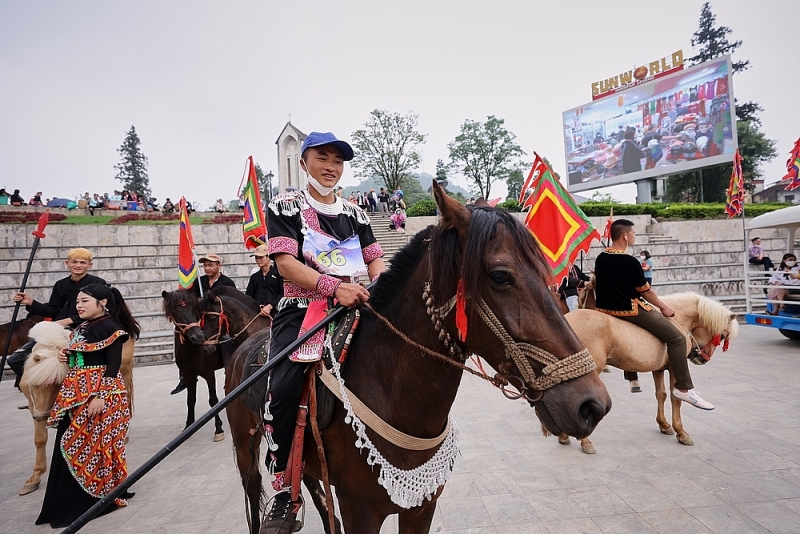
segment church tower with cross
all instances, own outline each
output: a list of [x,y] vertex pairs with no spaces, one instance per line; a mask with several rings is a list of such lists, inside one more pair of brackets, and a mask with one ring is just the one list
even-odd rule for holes
[[300,149],[307,135],[294,126],[289,119],[276,141],[278,161],[278,177],[277,186],[280,193],[284,193],[289,188],[293,188],[299,190],[305,189],[307,185],[305,174],[300,167]]

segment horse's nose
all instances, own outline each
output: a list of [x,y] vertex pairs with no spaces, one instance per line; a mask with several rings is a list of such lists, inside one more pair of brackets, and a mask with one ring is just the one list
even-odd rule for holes
[[582,404],[579,409],[580,416],[583,422],[591,428],[594,428],[611,409],[611,400],[607,395],[605,400],[596,399],[588,400]]

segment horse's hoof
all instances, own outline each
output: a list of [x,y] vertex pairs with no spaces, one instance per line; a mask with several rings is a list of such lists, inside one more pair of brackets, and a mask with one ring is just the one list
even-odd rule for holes
[[213,442],[219,442],[224,440],[225,436],[224,432],[222,432],[214,435]]
[[661,433],[665,434],[666,435],[673,435],[674,433],[674,429],[673,431],[672,427],[667,427],[663,428],[660,428]]
[[676,436],[678,441],[683,444],[687,446],[691,446],[693,445],[693,441],[689,435],[679,435],[677,436]]
[[29,494],[35,491],[39,488],[40,484],[41,483],[26,483],[20,491],[19,494],[20,496]]
[[581,444],[581,448],[584,453],[589,454],[593,454],[597,453],[592,443],[588,443],[586,444]]
[[565,445],[569,445],[571,442],[570,437],[565,435],[566,436],[559,436],[558,441],[560,444]]

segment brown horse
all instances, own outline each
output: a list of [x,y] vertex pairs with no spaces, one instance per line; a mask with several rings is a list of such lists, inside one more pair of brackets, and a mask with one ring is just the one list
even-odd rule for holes
[[[610,364],[625,371],[652,372],[655,384],[658,407],[656,420],[662,433],[669,435],[675,433],[678,441],[685,445],[692,445],[693,441],[683,427],[680,411],[682,402],[671,396],[672,412],[672,426],[666,421],[664,409],[667,393],[664,384],[664,371],[670,368],[665,344],[648,332],[630,323],[593,310],[581,309],[568,313],[565,318],[590,351],[599,370]],[[723,306],[695,293],[677,293],[660,298],[676,311],[676,316],[673,320],[681,331],[687,331],[687,355],[693,346],[700,347],[709,360],[719,344],[736,338],[739,330],[735,315]],[[592,455],[596,450],[587,436],[580,440],[582,451]],[[562,434],[559,438],[560,443],[569,444],[569,437]],[[674,380],[670,374],[670,392],[674,387]]]
[[[195,410],[198,376],[204,378],[208,387],[209,405],[213,407],[219,400],[217,395],[215,371],[223,368],[222,356],[218,347],[209,353],[203,349],[205,339],[200,325],[201,319],[200,302],[194,294],[186,290],[179,290],[172,292],[162,291],[164,313],[167,319],[175,325],[175,363],[180,370],[187,387],[187,415],[185,429],[195,421]],[[214,442],[222,441],[224,437],[221,418],[215,415],[215,425]]]
[[[20,385],[21,390],[28,400],[28,407],[34,421],[34,442],[36,450],[35,462],[32,474],[18,494],[24,495],[35,491],[40,485],[41,477],[47,470],[46,447],[48,436],[46,421],[68,369],[67,365],[58,361],[58,351],[69,345],[69,331],[55,323],[45,322],[35,326],[30,331],[31,337],[37,341],[32,350],[31,354],[26,361]],[[133,412],[134,393],[132,368],[135,341],[130,339],[124,343],[120,371],[124,380],[131,410]]]
[[[28,333],[34,325],[44,320],[43,316],[29,315],[27,318],[20,320],[15,323],[14,329],[8,351],[9,355],[28,341],[29,337]],[[4,348],[11,322],[0,325],[0,349]]]
[[[432,184],[441,216],[439,223],[417,234],[393,259],[391,269],[381,276],[368,301],[372,311],[364,312],[342,375],[351,395],[355,395],[389,425],[404,433],[427,440],[442,435],[463,374],[460,365],[471,352],[481,355],[503,378],[521,387],[541,422],[554,433],[586,437],[612,406],[609,395],[591,366],[549,388],[538,381],[566,361],[587,357],[582,344],[561,315],[547,287],[548,274],[543,257],[531,234],[513,216],[484,204],[468,209],[448,197],[437,183]],[[434,470],[440,481],[428,493],[407,503],[387,494],[384,469],[414,470],[441,452],[438,447],[414,451],[396,446],[368,429],[358,437],[344,406],[337,402],[331,423],[321,434],[331,483],[335,486],[345,532],[353,534],[377,533],[388,514],[399,514],[399,531],[405,534],[428,533],[449,464]],[[308,436],[305,443],[306,473],[320,480],[321,470],[316,441]],[[386,463],[376,467],[372,453],[366,455],[353,444],[367,436]],[[469,322],[464,342],[457,342],[456,315],[463,317]],[[249,339],[234,355],[234,362],[260,338],[262,333]],[[528,355],[537,351],[552,358],[549,368]],[[463,288],[463,299],[455,299],[457,286]],[[440,354],[435,358],[412,344]],[[454,315],[449,302],[459,300]],[[237,381],[232,366],[230,376]]]

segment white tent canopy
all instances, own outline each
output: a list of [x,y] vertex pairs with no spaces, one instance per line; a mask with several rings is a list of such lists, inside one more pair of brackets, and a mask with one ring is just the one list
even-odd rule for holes
[[764,214],[753,218],[747,225],[747,230],[766,228],[783,228],[800,227],[800,205],[785,208]]

